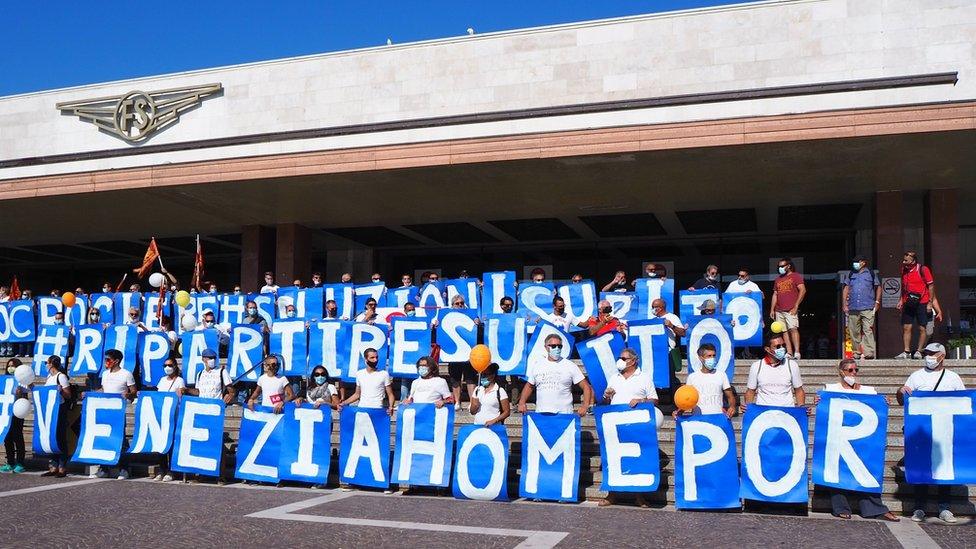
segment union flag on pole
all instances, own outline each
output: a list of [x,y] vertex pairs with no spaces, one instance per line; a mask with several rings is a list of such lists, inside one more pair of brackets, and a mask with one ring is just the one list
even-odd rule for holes
[[139,278],[144,278],[150,270],[153,264],[159,257],[159,253],[157,245],[153,236],[145,254],[141,266],[133,270]]
[[191,288],[195,288],[201,290],[200,286],[204,273],[204,262],[199,235],[196,236],[196,249],[194,261],[194,270],[191,282]]

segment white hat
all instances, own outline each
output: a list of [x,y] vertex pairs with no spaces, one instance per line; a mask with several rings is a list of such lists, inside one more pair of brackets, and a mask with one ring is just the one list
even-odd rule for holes
[[929,344],[924,348],[923,352],[929,354],[933,354],[944,353],[946,352],[945,347],[940,343],[934,342]]

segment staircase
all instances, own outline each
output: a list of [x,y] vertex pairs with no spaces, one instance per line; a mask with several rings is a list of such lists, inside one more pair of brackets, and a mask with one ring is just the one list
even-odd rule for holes
[[[898,470],[897,463],[904,455],[903,426],[903,408],[896,403],[894,395],[911,372],[923,365],[920,360],[862,360],[860,375],[862,384],[874,387],[879,394],[889,396],[889,415],[882,500],[896,513],[910,511],[913,503],[913,487],[904,482],[903,474]],[[580,488],[581,497],[591,501],[607,495],[599,489],[602,479],[600,454],[594,419],[592,415],[583,418]],[[674,504],[674,472],[675,422],[669,417],[673,407],[662,403],[661,408],[665,415],[664,425],[659,430],[659,446],[661,454],[661,475],[660,488],[646,499],[661,506]],[[836,360],[802,360],[801,373],[807,394],[807,404],[812,405],[814,394],[827,383],[834,383],[838,381]],[[505,423],[511,444],[508,483],[509,496],[518,496],[518,476],[521,464],[522,416],[516,412],[513,402],[513,413]],[[955,514],[976,515],[976,486],[953,487],[952,510]],[[232,406],[227,409],[225,424],[225,442],[231,451],[236,450],[242,407]],[[947,361],[947,365],[961,376],[967,387],[976,388],[976,360]],[[744,393],[751,360],[737,360],[733,386],[741,399]],[[819,511],[830,511],[829,497],[811,483],[809,509]],[[338,483],[338,417],[333,415],[334,424],[332,433],[333,463],[330,479],[332,484]],[[474,419],[465,408],[455,415],[455,429],[471,424]],[[141,464],[149,473],[155,469],[151,459],[136,458],[132,468],[138,474]],[[736,416],[732,421],[736,436],[736,446],[741,458],[741,416]],[[810,416],[809,423],[808,465],[812,462],[813,433],[815,417]],[[229,478],[233,476],[233,455],[224,459],[225,475]],[[30,447],[33,419],[29,417],[25,425],[25,439]],[[130,407],[127,432],[132,433],[133,414]],[[447,368],[442,364],[441,374],[447,376]],[[936,511],[934,497],[929,512]],[[686,375],[683,371],[677,376],[683,381]],[[75,383],[84,384],[84,379],[73,379]],[[36,465],[43,466],[43,461],[38,460]]]

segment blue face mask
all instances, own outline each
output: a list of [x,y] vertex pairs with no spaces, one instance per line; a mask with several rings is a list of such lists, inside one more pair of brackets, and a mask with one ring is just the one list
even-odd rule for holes
[[491,380],[486,377],[482,377],[479,382],[482,387],[486,388],[491,384]]
[[786,349],[782,347],[774,349],[774,356],[778,361],[782,361],[786,356]]
[[415,310],[411,310],[407,312],[406,311],[406,316],[409,317],[414,317],[416,316],[416,312]]
[[855,262],[852,264],[853,270],[860,270],[860,262]]
[[293,311],[287,311],[286,316],[287,314],[287,318],[295,318],[296,314],[296,312],[292,310]]
[[247,311],[248,315],[251,316],[257,316],[257,309],[255,308],[248,308]]
[[430,374],[430,370],[428,366],[422,366],[418,367],[418,372],[421,377],[425,377]]
[[553,347],[548,349],[548,357],[554,360],[560,360],[562,352],[562,348],[558,347]]
[[780,275],[785,275],[787,270],[787,268],[785,267],[780,267],[779,266],[778,271]]
[[711,358],[707,358],[703,359],[703,367],[709,370],[713,370],[715,369],[716,361],[717,363],[716,358],[712,357]]
[[313,378],[317,385],[324,385],[326,382],[327,378],[324,376],[316,376]]

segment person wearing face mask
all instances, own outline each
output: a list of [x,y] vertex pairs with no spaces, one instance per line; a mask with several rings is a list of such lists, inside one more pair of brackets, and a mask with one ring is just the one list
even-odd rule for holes
[[698,279],[692,286],[687,289],[691,290],[713,289],[721,293],[720,280],[718,267],[715,265],[708,265],[702,278]]
[[308,384],[303,395],[301,395],[294,400],[295,406],[300,406],[306,402],[310,403],[313,407],[317,409],[324,405],[334,410],[338,408],[339,398],[336,389],[332,386],[331,379],[326,368],[321,365],[316,365],[312,370],[308,380]]
[[292,304],[287,304],[285,311],[285,319],[292,320],[297,318],[297,312],[296,307]]
[[211,311],[206,311],[203,316],[203,321],[196,326],[195,331],[201,331],[209,329],[213,329],[217,331],[220,354],[226,355],[226,348],[228,347],[230,338],[227,326],[222,325],[215,323],[215,314]]
[[798,310],[806,295],[806,287],[802,275],[796,272],[791,258],[785,257],[778,262],[778,276],[774,281],[774,289],[770,305],[770,319],[783,323],[787,330],[785,340],[787,354],[797,360],[800,360],[800,352],[799,315]]
[[917,349],[924,348],[928,335],[926,329],[929,319],[929,311],[935,311],[934,321],[942,322],[942,311],[937,299],[934,278],[930,269],[918,262],[917,255],[915,251],[906,251],[903,257],[901,281],[901,297],[897,307],[901,312],[901,321],[903,329],[904,351],[894,358],[899,359],[917,359],[921,357],[920,351],[912,351],[913,326],[918,326],[918,334]]
[[112,284],[108,282],[104,282],[102,286],[102,293],[109,294],[115,293],[113,291],[113,289]]
[[[4,441],[6,456],[6,464],[0,467],[0,473],[25,473],[25,463],[26,449],[23,431],[24,427],[24,419],[11,415],[9,428]],[[30,387],[24,387],[17,383],[14,392],[14,399],[30,398]],[[17,367],[22,365],[22,361],[16,358],[10,358],[6,364],[6,374],[12,376]]]
[[473,423],[477,425],[491,426],[504,423],[511,413],[511,407],[509,395],[505,389],[500,383],[500,379],[497,374],[500,366],[496,363],[491,363],[481,374],[478,385],[473,394],[471,400],[470,412],[474,414]]
[[544,314],[541,318],[555,325],[564,331],[568,332],[574,328],[588,328],[587,320],[578,318],[571,313],[566,311],[565,301],[562,297],[558,296],[553,298],[553,313]]
[[[865,518],[879,518],[886,521],[899,522],[900,518],[893,514],[877,495],[861,492],[839,490],[829,487],[821,487],[830,495],[833,515],[843,519],[850,519],[852,515],[848,497],[853,496],[858,498],[860,515]],[[858,363],[852,359],[844,359],[839,362],[838,369],[839,382],[826,384],[824,390],[830,392],[872,394],[877,394],[874,387],[860,385]],[[819,394],[814,397],[814,407],[821,401]]]
[[527,377],[527,381],[521,393],[518,409],[520,413],[526,413],[528,399],[536,392],[536,404],[535,411],[542,413],[574,413],[573,404],[572,386],[577,385],[583,392],[581,403],[576,412],[584,418],[593,400],[593,390],[577,364],[563,357],[563,346],[562,337],[552,333],[544,341],[546,353],[545,360],[536,361]]
[[149,331],[145,324],[140,320],[141,312],[138,308],[130,307],[127,313],[125,324],[134,325],[139,332],[147,332]]
[[60,406],[56,427],[56,438],[62,453],[51,455],[49,459],[49,470],[40,476],[51,476],[62,478],[67,475],[66,470],[67,456],[63,453],[66,449],[65,436],[68,425],[67,413],[68,409],[65,405],[72,397],[70,381],[66,370],[59,356],[52,356],[47,359],[47,376],[44,386],[58,386]]
[[[616,362],[617,374],[608,380],[608,385],[602,399],[604,404],[616,405],[620,404],[634,407],[641,403],[648,403],[657,404],[658,396],[653,384],[652,375],[638,368],[639,357],[633,348],[625,348],[620,353]],[[609,492],[606,497],[597,504],[602,507],[612,505],[617,502],[617,493]],[[649,506],[642,493],[635,493],[637,506],[644,508]]]
[[[698,404],[689,414],[718,414],[723,413],[730,418],[734,416],[737,405],[736,396],[725,373],[716,373],[717,354],[715,346],[710,343],[704,343],[699,346],[697,353],[701,363],[701,368],[688,374],[686,384],[695,387],[699,395]],[[672,417],[677,417],[679,411],[675,410]]]
[[[645,278],[655,279],[663,281],[667,279],[667,269],[665,265],[653,263],[646,263],[644,271]],[[631,286],[636,287],[637,281],[636,279],[631,282]]]
[[269,271],[264,273],[264,280],[265,284],[260,289],[259,293],[264,294],[276,294],[280,287],[275,283],[275,277],[273,272]]
[[260,397],[262,406],[272,408],[274,413],[278,414],[283,411],[284,403],[294,400],[294,394],[291,386],[286,377],[278,375],[282,363],[278,355],[271,355],[265,359],[263,366],[263,373],[259,378],[256,386],[249,398],[247,404],[249,409],[253,410]]
[[221,399],[228,405],[234,402],[237,393],[229,374],[224,367],[218,367],[219,360],[215,351],[211,349],[206,349],[200,354],[204,367],[198,374],[194,386],[176,390],[177,394],[181,396],[186,394],[203,398]]
[[750,272],[748,268],[739,268],[737,279],[729,283],[725,291],[727,293],[762,293],[758,285],[750,279]]
[[605,300],[600,300],[598,304],[598,312],[597,316],[590,317],[585,324],[590,336],[599,336],[615,330],[626,335],[626,324],[621,321],[612,315],[613,308],[609,301]]
[[511,297],[505,296],[499,300],[499,306],[502,312],[506,314],[508,313],[512,313],[514,308],[514,301]]
[[[746,394],[742,408],[743,413],[749,404],[754,403],[765,406],[800,407],[805,405],[805,395],[797,361],[788,356],[783,334],[772,334],[768,336],[765,348],[766,356],[752,364],[749,371]],[[809,407],[807,413],[812,413]]]
[[53,321],[53,325],[58,326],[63,326],[65,323],[65,317],[64,313],[60,311],[54,314]]
[[314,288],[318,288],[323,286],[323,276],[321,272],[314,272],[311,277],[312,287]]
[[[945,368],[944,361],[946,353],[945,347],[939,343],[931,343],[923,349],[924,367],[912,373],[897,393],[896,397],[899,405],[903,405],[906,398],[910,398],[914,391],[931,391],[942,392],[967,390],[959,375],[955,372]],[[936,489],[924,484],[913,485],[915,499],[912,520],[916,522],[924,522],[930,487],[937,490],[939,518],[946,523],[953,523],[957,521],[950,509],[950,501],[951,485],[938,485]]]
[[[181,390],[185,388],[185,384],[182,378],[180,370],[173,358],[167,358],[164,362],[163,366],[164,376],[157,385],[157,391],[165,393],[174,393],[181,394]],[[160,454],[159,467],[153,480],[160,482],[169,482],[174,480],[170,470],[170,465],[172,450],[172,446],[169,453]]]
[[340,277],[340,283],[346,284],[351,283],[352,283],[353,279],[352,274],[347,272],[342,274]]
[[403,403],[408,404],[415,404],[432,403],[438,408],[455,402],[455,398],[450,389],[445,379],[439,375],[437,363],[429,356],[419,358],[416,364],[419,378],[414,380],[410,390],[410,395]]
[[671,377],[671,386],[677,386],[675,373],[681,370],[682,364],[681,346],[677,344],[685,334],[687,329],[682,323],[678,316],[666,310],[666,304],[663,299],[657,298],[651,302],[651,311],[654,317],[662,319],[665,327],[665,332],[668,336],[669,350],[669,358]]
[[366,367],[356,373],[356,386],[354,394],[339,403],[339,409],[346,405],[358,402],[360,407],[369,408],[383,408],[383,401],[385,396],[388,403],[386,409],[388,414],[393,415],[395,399],[392,389],[392,380],[389,375],[388,371],[378,369],[378,352],[374,348],[369,348],[364,351],[363,356]]
[[851,271],[841,278],[842,290],[842,309],[846,316],[846,324],[851,338],[854,358],[874,359],[875,355],[875,339],[874,335],[875,317],[881,305],[881,288],[880,281],[876,273],[869,269],[866,257],[861,254],[854,258]]
[[232,295],[241,295],[242,293],[241,287],[239,285],[235,285],[232,291]]
[[257,304],[252,300],[247,300],[245,307],[245,315],[242,323],[250,325],[258,325],[264,333],[269,333],[269,328],[267,322],[259,313]]
[[602,292],[624,292],[628,291],[627,288],[626,273],[621,270],[616,272],[614,278],[602,288]]

